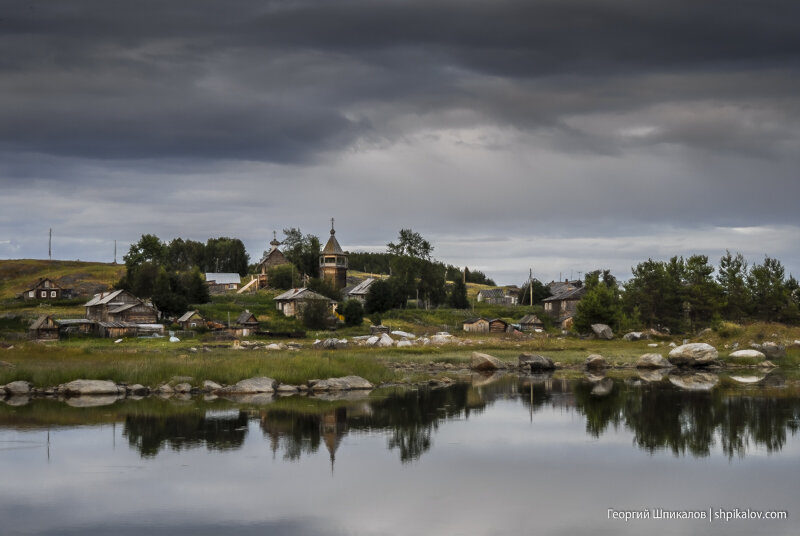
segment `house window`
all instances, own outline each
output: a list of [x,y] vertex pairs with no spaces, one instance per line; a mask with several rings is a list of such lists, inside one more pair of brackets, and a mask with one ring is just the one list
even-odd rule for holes
[[36,297],[35,296],[35,291],[30,291],[29,293],[29,297],[32,298]]
[[197,326],[196,322],[193,322],[189,325],[193,328],[197,327]]
[[50,296],[53,298],[57,297],[56,296],[56,291],[51,291]]
[[47,296],[47,292],[45,291],[41,291],[40,297],[42,298],[46,298]]

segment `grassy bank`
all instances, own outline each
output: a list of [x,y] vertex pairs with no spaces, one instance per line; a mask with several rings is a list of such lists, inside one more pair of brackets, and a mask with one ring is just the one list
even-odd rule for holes
[[[105,339],[83,339],[45,344],[25,342],[0,352],[0,385],[16,380],[26,380],[38,387],[49,387],[79,378],[111,380],[122,383],[156,386],[178,376],[190,376],[196,386],[206,379],[229,385],[247,377],[269,376],[283,383],[303,383],[310,379],[357,375],[376,383],[399,380],[408,374],[394,371],[397,364],[425,365],[432,363],[467,366],[473,350],[488,353],[510,363],[516,363],[519,354],[525,352],[544,354],[567,368],[579,369],[589,354],[601,354],[614,366],[632,365],[642,354],[654,352],[667,356],[670,342],[683,343],[679,337],[654,341],[588,340],[567,337],[488,335],[458,334],[459,344],[439,346],[414,346],[407,348],[368,348],[355,346],[344,350],[315,350],[311,348],[313,338],[331,336],[330,332],[308,333],[311,338],[301,341],[303,348],[297,351],[234,350],[232,343],[188,339],[177,343],[170,343],[165,339],[127,339],[119,345]],[[736,342],[742,348],[749,347],[749,341],[777,340],[790,341],[800,338],[800,329],[777,325],[758,324],[720,332],[711,332],[690,341],[711,343],[719,349],[721,359],[732,364],[727,357]],[[800,348],[788,346],[786,357],[774,361],[782,368],[796,370],[800,364]],[[209,345],[209,351],[192,352],[189,348]]]

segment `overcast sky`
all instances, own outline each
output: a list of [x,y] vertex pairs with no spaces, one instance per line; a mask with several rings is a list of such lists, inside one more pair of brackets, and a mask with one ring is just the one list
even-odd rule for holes
[[0,0],[0,258],[46,258],[48,228],[53,227],[53,258],[112,261],[115,238],[121,254],[144,233],[201,240],[222,235],[241,238],[255,261],[278,230],[292,226],[327,239],[331,216],[336,218],[337,237],[345,249],[383,251],[401,228],[412,228],[434,243],[434,256],[445,262],[482,270],[501,284],[522,283],[530,268],[545,281],[606,267],[624,280],[639,261],[703,252],[716,264],[727,247],[758,263],[767,255],[779,258],[794,276],[800,275],[800,4],[794,1],[678,0],[434,0],[74,1]]

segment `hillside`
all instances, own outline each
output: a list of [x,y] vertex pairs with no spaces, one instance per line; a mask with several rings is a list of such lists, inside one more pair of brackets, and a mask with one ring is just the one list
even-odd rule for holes
[[64,288],[72,288],[80,295],[90,295],[101,290],[108,289],[125,274],[125,265],[106,263],[74,261],[52,261],[28,259],[16,259],[12,260],[0,260],[0,300],[12,299],[27,289],[31,287],[41,278],[49,277]]

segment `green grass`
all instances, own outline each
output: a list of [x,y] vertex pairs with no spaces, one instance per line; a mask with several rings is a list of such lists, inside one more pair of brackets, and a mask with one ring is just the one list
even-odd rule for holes
[[13,299],[19,294],[33,286],[41,278],[48,277],[65,288],[72,288],[79,291],[101,286],[108,289],[123,276],[125,271],[125,264],[119,264],[73,261],[21,259],[13,260],[0,260],[0,300]]
[[176,376],[191,376],[194,384],[199,386],[204,379],[226,384],[231,384],[246,378],[261,376],[271,377],[282,383],[302,383],[310,379],[358,375],[376,383],[392,380],[392,374],[382,363],[364,354],[344,351],[335,352],[274,352],[247,350],[215,350],[211,352],[182,353],[178,350],[160,351],[158,347],[119,348],[101,347],[92,343],[74,345],[40,345],[28,344],[24,347],[5,351],[2,355],[4,362],[13,365],[0,367],[0,385],[16,380],[27,380],[37,387],[55,386],[76,379],[99,379],[131,384],[139,383],[154,387]]

